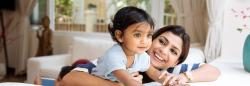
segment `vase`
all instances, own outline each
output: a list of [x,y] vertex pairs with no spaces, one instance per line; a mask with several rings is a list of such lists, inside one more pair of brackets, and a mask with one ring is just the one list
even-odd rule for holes
[[249,34],[246,39],[243,47],[243,62],[244,70],[250,73],[250,34]]

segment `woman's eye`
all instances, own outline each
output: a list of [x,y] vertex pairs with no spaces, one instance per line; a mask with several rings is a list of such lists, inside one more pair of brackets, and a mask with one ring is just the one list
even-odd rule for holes
[[142,36],[141,35],[140,33],[136,33],[135,32],[134,37],[138,38]]
[[159,39],[160,44],[165,45],[167,44],[161,39]]
[[172,54],[177,55],[177,53],[174,49],[170,49],[171,53],[174,53]]

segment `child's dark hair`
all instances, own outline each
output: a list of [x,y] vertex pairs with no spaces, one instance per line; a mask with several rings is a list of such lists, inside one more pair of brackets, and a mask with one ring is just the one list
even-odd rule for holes
[[145,11],[142,9],[136,7],[130,6],[122,8],[115,14],[113,21],[112,19],[112,21],[111,25],[110,23],[108,29],[110,33],[113,40],[119,43],[119,41],[117,40],[115,36],[115,32],[116,30],[120,30],[122,33],[123,35],[124,30],[128,27],[133,24],[144,22],[148,23],[150,25],[151,29],[154,29],[154,24],[153,20],[149,14]]

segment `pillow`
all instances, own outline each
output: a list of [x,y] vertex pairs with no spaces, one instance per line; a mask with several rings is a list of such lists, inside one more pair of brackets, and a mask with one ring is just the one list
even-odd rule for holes
[[183,63],[204,63],[205,61],[205,57],[203,51],[202,52],[201,48],[197,47],[193,48],[195,47],[191,48],[190,47],[189,53],[186,59]]
[[90,63],[90,61],[85,59],[81,59],[77,60],[71,65],[75,67],[80,64],[85,64]]
[[[74,37],[73,39],[72,52],[71,50],[72,59],[72,63],[76,61],[77,60],[82,59],[93,60],[103,55],[107,49],[111,47],[114,43],[113,41],[109,40],[102,39],[98,38],[88,38],[78,37]],[[81,58],[84,57],[86,58]]]

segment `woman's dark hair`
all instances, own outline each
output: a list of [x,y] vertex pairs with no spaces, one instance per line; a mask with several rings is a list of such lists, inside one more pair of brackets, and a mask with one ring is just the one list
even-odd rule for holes
[[110,23],[108,29],[110,33],[113,40],[119,43],[120,42],[116,39],[115,35],[115,31],[118,30],[120,30],[122,33],[123,35],[124,30],[128,27],[133,24],[144,22],[148,23],[150,25],[151,29],[154,29],[154,24],[153,20],[149,14],[145,11],[142,9],[136,7],[130,6],[122,8],[115,14],[113,21],[112,19],[112,21],[111,25]]
[[178,64],[182,63],[187,57],[189,51],[190,45],[190,38],[189,36],[185,31],[184,27],[177,25],[170,25],[163,27],[158,30],[153,34],[152,39],[153,40],[159,36],[160,35],[166,32],[171,32],[182,39],[183,43],[182,50],[182,52],[178,60],[179,61]]

